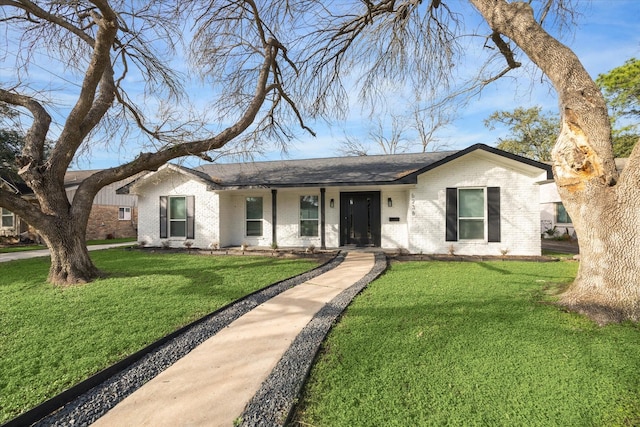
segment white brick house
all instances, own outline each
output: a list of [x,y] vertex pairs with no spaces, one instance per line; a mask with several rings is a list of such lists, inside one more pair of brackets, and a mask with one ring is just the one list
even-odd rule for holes
[[118,191],[137,195],[139,212],[138,240],[153,246],[165,244],[181,248],[187,239],[196,247],[207,248],[211,243],[223,247],[247,244],[252,247],[269,247],[274,243],[281,247],[306,247],[329,248],[367,246],[388,249],[405,249],[412,253],[445,254],[451,251],[461,255],[499,255],[507,250],[509,255],[540,255],[540,209],[538,184],[551,178],[550,166],[477,143],[465,150],[429,153],[209,165],[194,169],[169,164],[141,177]]

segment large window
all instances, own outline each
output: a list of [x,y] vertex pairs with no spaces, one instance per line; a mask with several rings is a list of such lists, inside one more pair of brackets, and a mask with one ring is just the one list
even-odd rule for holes
[[246,197],[246,236],[263,236],[263,197]]
[[572,221],[565,208],[563,204],[561,203],[557,203],[556,206],[556,223],[572,223]]
[[187,218],[186,197],[169,197],[169,237],[186,237],[187,225]]
[[13,228],[14,226],[14,214],[8,210],[4,208],[1,208],[1,226],[4,227],[9,228]]
[[318,196],[300,196],[300,236],[309,237],[317,237],[319,228],[318,223],[319,213],[318,204]]
[[489,242],[501,242],[501,236],[500,187],[487,187],[485,188],[446,188],[446,241],[471,240],[483,240]]
[[485,227],[485,198],[484,189],[458,189],[458,202],[459,240],[476,240],[484,239]]

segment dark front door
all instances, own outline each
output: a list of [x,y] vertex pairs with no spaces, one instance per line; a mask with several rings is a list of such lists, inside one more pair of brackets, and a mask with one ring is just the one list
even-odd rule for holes
[[366,246],[380,246],[381,238],[380,192],[358,192],[356,193],[341,193],[340,198],[341,226],[341,246],[347,245]]

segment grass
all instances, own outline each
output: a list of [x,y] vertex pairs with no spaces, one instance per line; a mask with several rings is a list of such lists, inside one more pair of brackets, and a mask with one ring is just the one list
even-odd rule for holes
[[111,277],[85,285],[61,289],[45,283],[49,266],[47,257],[3,263],[0,267],[0,382],[0,423],[14,417],[150,343],[224,305],[267,285],[307,270],[317,265],[314,261],[263,257],[206,256],[114,249],[90,253],[99,269],[110,273]]
[[[30,244],[26,245],[11,245],[4,247],[0,247],[0,253],[7,253],[29,251],[33,250],[48,249],[45,245]],[[107,244],[124,243],[128,242],[135,243],[136,239],[134,238],[118,238],[114,239],[92,240],[86,242],[88,246],[94,245]]]
[[433,426],[437,425],[486,426],[640,426],[640,326],[631,324],[599,327],[584,317],[568,313],[549,303],[562,286],[575,277],[577,262],[534,263],[497,261],[472,263],[440,262],[395,263],[388,272],[357,297],[330,334],[307,383],[294,424],[302,426]]
[[43,245],[31,244],[27,244],[29,245],[12,245],[4,247],[0,247],[0,253],[7,253],[20,252],[36,250],[47,249],[47,247]]

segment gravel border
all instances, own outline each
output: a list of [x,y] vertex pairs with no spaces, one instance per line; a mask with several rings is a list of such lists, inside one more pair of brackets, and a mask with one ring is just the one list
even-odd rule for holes
[[[274,284],[253,293],[224,307],[181,329],[169,339],[162,339],[142,350],[143,356],[138,354],[135,361],[119,369],[105,381],[85,392],[86,387],[81,383],[3,425],[3,427],[32,425],[37,426],[87,426],[94,422],[126,397],[202,343],[241,316],[259,305],[284,291],[309,280],[334,268],[344,260],[346,253],[340,251],[335,257],[323,265],[300,275]],[[56,402],[62,399],[61,405],[52,406],[52,402]]]
[[251,427],[262,426],[284,426],[290,419],[293,414],[299,395],[322,343],[337,319],[357,294],[386,270],[388,264],[386,255],[382,253],[376,253],[374,267],[370,272],[353,285],[342,292],[322,308],[302,330],[249,403],[241,416],[241,426]]

